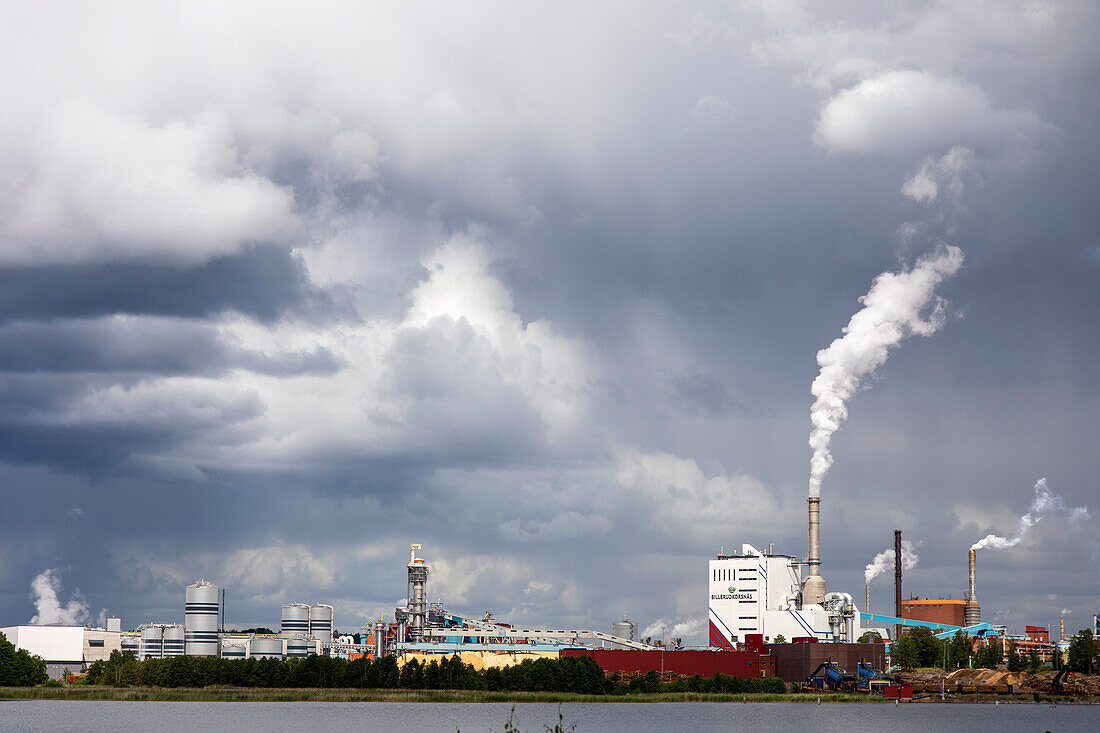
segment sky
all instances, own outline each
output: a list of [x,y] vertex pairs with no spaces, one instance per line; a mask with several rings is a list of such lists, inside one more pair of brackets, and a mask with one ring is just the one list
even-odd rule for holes
[[[604,629],[623,616],[705,642],[707,558],[745,543],[804,555],[812,406],[856,335],[881,327],[870,291],[957,249],[953,265],[926,288],[897,339],[852,373],[821,474],[822,572],[829,586],[863,600],[864,570],[901,529],[920,559],[904,576],[905,595],[962,597],[969,546],[989,534],[1026,537],[978,552],[978,595],[986,621],[1085,628],[1100,609],[1100,457],[1096,417],[1100,412],[1100,145],[1100,7],[1094,2],[771,0],[758,2],[458,3],[13,3],[0,30],[0,574],[0,624],[122,616],[124,627],[183,620],[184,587],[202,577],[226,587],[229,626],[277,625],[283,602],[331,602],[337,629],[353,631],[402,602],[409,543],[419,542],[432,569],[427,595],[456,611],[539,625]],[[871,610],[890,610],[892,572],[871,581]],[[1030,514],[1041,478],[1050,511]]]

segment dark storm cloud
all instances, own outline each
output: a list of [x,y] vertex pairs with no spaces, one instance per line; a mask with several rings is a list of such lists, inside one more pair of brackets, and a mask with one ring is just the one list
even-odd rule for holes
[[136,372],[159,374],[207,374],[240,367],[260,373],[286,376],[305,373],[329,374],[341,367],[339,361],[330,351],[322,349],[271,356],[232,346],[223,340],[214,326],[189,321],[122,319],[113,320],[36,323],[22,322],[0,326],[0,374],[36,372]]
[[302,270],[301,263],[284,247],[254,246],[237,256],[217,258],[196,267],[186,267],[145,263],[112,262],[99,264],[0,267],[0,321],[43,320],[62,318],[85,318],[122,313],[206,318],[228,310],[242,313],[266,322],[274,321],[289,310],[321,314],[334,309],[333,293],[325,293],[310,285]]

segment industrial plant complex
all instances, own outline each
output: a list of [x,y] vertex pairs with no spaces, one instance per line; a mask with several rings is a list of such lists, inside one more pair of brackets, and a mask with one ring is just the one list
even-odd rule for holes
[[[425,661],[455,655],[476,668],[501,667],[540,657],[591,656],[608,673],[713,676],[716,672],[741,677],[777,676],[788,682],[801,682],[822,668],[844,670],[856,679],[873,677],[890,668],[891,643],[908,629],[925,627],[942,640],[964,633],[977,645],[988,637],[1007,637],[1007,629],[982,620],[976,594],[976,556],[969,552],[968,591],[964,598],[902,598],[901,531],[895,532],[895,607],[893,616],[859,609],[849,593],[827,590],[820,554],[820,498],[809,498],[807,559],[743,544],[738,551],[717,553],[708,563],[708,645],[686,648],[680,641],[638,639],[637,624],[626,618],[612,623],[610,633],[592,629],[569,629],[516,626],[487,613],[479,617],[467,616],[426,600],[431,567],[418,553],[422,545],[412,543],[406,570],[406,601],[389,619],[381,618],[354,632],[334,636],[334,608],[330,603],[284,603],[278,633],[226,631],[224,621],[225,590],[204,579],[185,587],[182,623],[151,623],[125,631],[119,618],[107,618],[105,629],[74,626],[23,625],[0,628],[13,645],[45,659],[51,677],[77,672],[120,651],[141,660],[182,656],[291,659],[319,655]],[[1063,628],[1053,641],[1048,627],[1026,626],[1026,635],[1011,638],[1023,653],[1035,652],[1046,663],[1067,646]]]

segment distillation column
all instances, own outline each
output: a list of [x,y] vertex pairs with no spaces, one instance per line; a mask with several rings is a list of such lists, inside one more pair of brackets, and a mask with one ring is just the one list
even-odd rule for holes
[[426,624],[426,617],[427,607],[425,589],[429,569],[424,560],[416,557],[416,551],[423,547],[419,544],[410,544],[410,561],[407,567],[408,571],[408,599],[409,633],[410,641],[422,641],[422,632]]

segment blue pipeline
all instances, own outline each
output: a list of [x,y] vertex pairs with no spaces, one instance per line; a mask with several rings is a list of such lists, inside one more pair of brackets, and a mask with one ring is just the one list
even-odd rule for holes
[[947,638],[959,631],[969,635],[998,635],[1000,631],[993,628],[991,624],[986,622],[964,627],[946,624],[872,614],[860,612],[861,620],[887,624],[892,624],[916,627],[926,627],[942,633],[935,634],[935,638],[942,639]]

